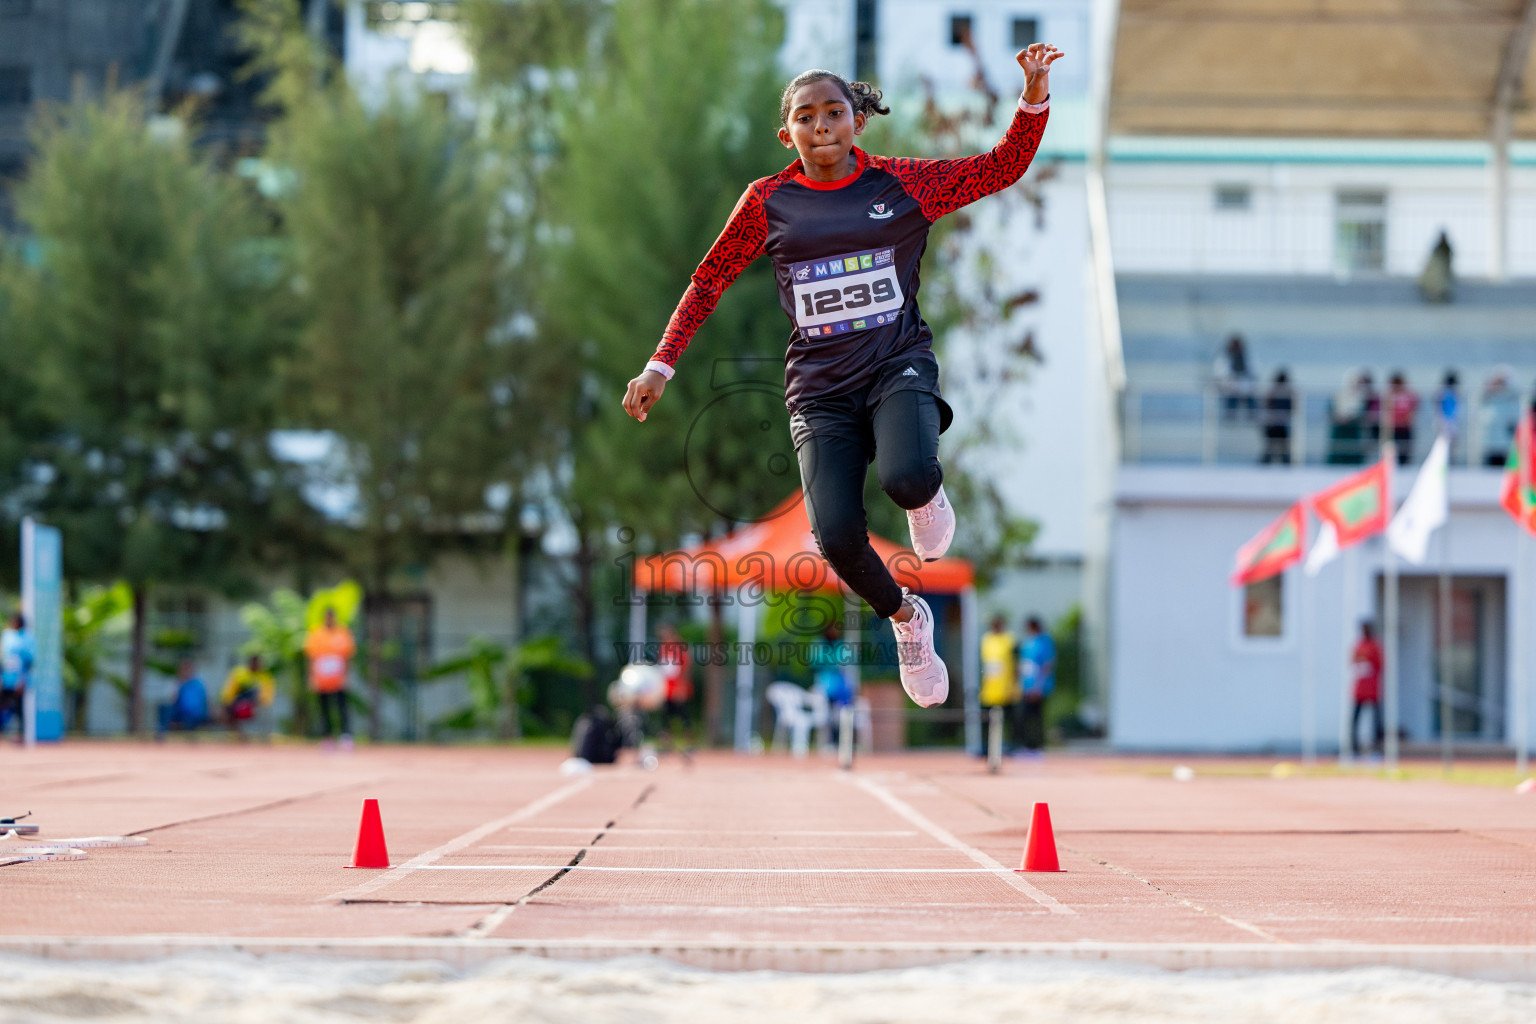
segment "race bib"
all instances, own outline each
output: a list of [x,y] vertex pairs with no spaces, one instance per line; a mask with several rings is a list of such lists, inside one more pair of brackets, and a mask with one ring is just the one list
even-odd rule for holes
[[317,677],[328,678],[334,678],[345,674],[346,662],[342,657],[335,655],[322,655],[314,660],[314,673]]
[[807,338],[816,338],[868,329],[894,322],[904,305],[904,297],[896,274],[893,248],[883,248],[791,265],[796,324]]

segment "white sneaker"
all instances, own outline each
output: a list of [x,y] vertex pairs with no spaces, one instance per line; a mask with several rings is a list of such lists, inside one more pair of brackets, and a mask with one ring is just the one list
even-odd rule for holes
[[949,686],[947,666],[936,654],[933,644],[934,621],[930,608],[922,599],[903,588],[904,599],[913,609],[912,617],[906,622],[891,621],[896,637],[900,677],[904,689],[910,698],[920,707],[929,707],[943,703],[947,699]]
[[943,556],[952,542],[956,522],[954,512],[941,485],[933,499],[927,504],[917,509],[907,510],[913,551],[924,561],[933,561]]

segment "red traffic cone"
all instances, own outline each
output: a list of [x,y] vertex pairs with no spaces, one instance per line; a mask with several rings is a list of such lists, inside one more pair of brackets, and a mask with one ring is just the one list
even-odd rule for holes
[[1045,802],[1036,802],[1033,806],[1032,818],[1027,837],[1021,867],[1015,870],[1021,872],[1061,872],[1048,807]]
[[364,800],[357,838],[350,868],[380,869],[390,867],[378,803],[377,799],[369,798]]

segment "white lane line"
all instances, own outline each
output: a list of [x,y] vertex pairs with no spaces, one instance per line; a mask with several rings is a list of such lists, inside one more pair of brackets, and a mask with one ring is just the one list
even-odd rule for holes
[[1025,881],[1021,876],[982,851],[964,842],[926,817],[882,786],[865,776],[853,776],[852,781],[901,817],[925,832],[944,845],[961,852],[1005,883],[1055,914],[1075,915],[1075,910],[1060,903],[1053,897]]
[[888,837],[911,837],[920,834],[911,830],[828,830],[756,829],[686,828],[641,828],[596,824],[589,826],[522,826],[509,830],[517,832],[569,832],[588,835],[601,831],[610,833],[639,834],[694,835],[800,836],[859,837],[871,836]]
[[571,870],[610,870],[639,875],[992,875],[992,867],[633,867],[614,864],[423,864],[415,870]]
[[347,890],[326,897],[324,901],[355,899],[373,893],[413,872],[430,866],[442,858],[472,845],[492,834],[535,816],[591,786],[592,778],[577,780],[540,798],[510,814],[477,827],[438,847],[420,854],[405,863]]

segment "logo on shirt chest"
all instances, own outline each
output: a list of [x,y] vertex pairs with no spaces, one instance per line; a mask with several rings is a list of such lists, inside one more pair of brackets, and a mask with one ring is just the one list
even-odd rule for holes
[[887,219],[894,215],[894,211],[889,204],[883,201],[872,203],[868,215],[869,218],[879,220]]

